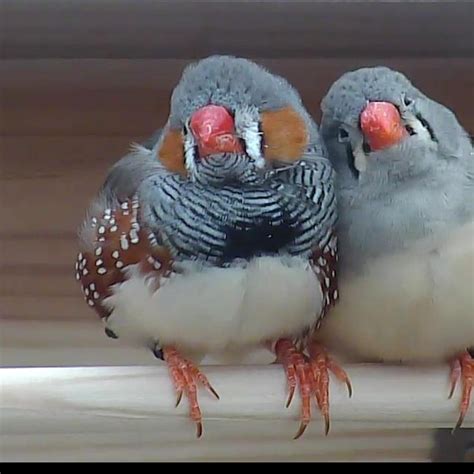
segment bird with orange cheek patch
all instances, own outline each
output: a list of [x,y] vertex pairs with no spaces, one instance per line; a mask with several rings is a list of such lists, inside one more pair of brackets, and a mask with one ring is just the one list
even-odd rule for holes
[[103,319],[109,336],[140,341],[167,363],[179,401],[184,393],[190,402],[190,416],[197,425],[198,437],[202,432],[202,417],[196,390],[200,384],[217,397],[217,392],[189,355],[247,351],[264,346],[283,364],[289,384],[289,403],[298,386],[302,399],[300,436],[310,421],[312,396],[316,399],[329,427],[328,372],[332,371],[350,386],[346,375],[329,356],[322,346],[307,343],[309,338],[338,297],[336,272],[337,244],[335,232],[336,210],[332,167],[325,157],[316,126],[303,106],[300,97],[287,81],[244,59],[218,56],[205,59],[187,67],[172,95],[169,119],[152,148],[136,147],[137,166],[133,168],[133,158],[118,164],[93,205],[80,233],[81,252],[78,257],[76,268],[87,302]]
[[423,94],[402,74],[384,67],[362,69],[345,74],[333,84],[321,104],[322,112],[321,132],[337,175],[340,257],[339,280],[341,299],[318,333],[318,340],[359,361],[378,361],[414,363],[451,362],[452,395],[457,380],[462,379],[462,393],[457,427],[461,425],[468,411],[474,376],[474,360],[469,350],[474,344],[474,156],[471,140],[451,111]]

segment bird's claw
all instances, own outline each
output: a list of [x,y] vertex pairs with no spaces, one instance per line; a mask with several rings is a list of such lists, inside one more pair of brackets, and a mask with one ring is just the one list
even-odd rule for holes
[[462,426],[465,416],[469,410],[471,394],[474,383],[474,358],[472,358],[468,351],[467,351],[455,359],[451,365],[451,372],[450,376],[451,380],[451,388],[449,398],[453,396],[457,383],[460,378],[462,379],[462,393],[460,405],[460,412],[458,420],[453,430],[453,432]]
[[299,438],[305,431],[311,420],[311,398],[314,394],[317,404],[325,421],[325,434],[327,435],[330,427],[329,406],[329,371],[333,372],[336,377],[347,384],[350,397],[352,393],[352,388],[348,377],[344,370],[331,360],[325,349],[314,344],[310,348],[310,358],[297,349],[289,339],[280,339],[275,346],[275,351],[278,359],[284,366],[287,378],[289,394],[286,406],[290,406],[297,386],[299,386],[300,394],[302,402],[300,427],[294,439]]
[[201,437],[203,431],[202,420],[202,415],[197,396],[197,384],[199,383],[209,390],[219,400],[218,394],[209,382],[207,378],[193,363],[182,357],[174,347],[167,347],[163,349],[164,359],[168,365],[170,375],[177,393],[176,407],[180,404],[183,394],[186,394],[190,405],[190,417],[196,423],[197,437]]
[[352,397],[352,386],[349,378],[347,374],[329,355],[325,348],[318,344],[312,343],[309,347],[310,358],[313,371],[313,375],[315,382],[315,395],[317,402],[319,408],[325,421],[325,434],[328,435],[330,428],[329,403],[329,373],[331,372],[335,375],[337,379],[346,384],[349,397]]
[[285,339],[280,339],[275,346],[275,352],[278,360],[283,364],[287,379],[289,395],[286,403],[286,407],[290,406],[297,386],[299,386],[300,394],[302,400],[301,417],[301,423],[299,429],[294,438],[295,439],[299,438],[305,431],[311,419],[311,397],[314,392],[314,386],[313,373],[305,355],[296,348],[292,341]]

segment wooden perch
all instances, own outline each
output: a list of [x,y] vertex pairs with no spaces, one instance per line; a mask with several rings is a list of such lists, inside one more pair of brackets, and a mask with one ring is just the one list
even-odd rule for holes
[[[205,372],[222,398],[218,402],[202,391],[199,395],[204,418],[204,439],[195,439],[194,426],[187,416],[186,401],[174,409],[175,398],[166,367],[10,368],[0,370],[1,390],[1,410],[0,447],[3,460],[260,460],[427,460],[432,446],[431,429],[454,426],[458,415],[459,389],[452,400],[448,400],[448,367],[419,368],[389,367],[374,365],[347,366],[354,388],[353,399],[348,399],[345,387],[332,378],[331,389],[331,432],[326,439],[323,434],[323,425],[318,412],[314,409],[314,420],[301,440],[291,440],[298,427],[299,397],[295,399],[289,410],[284,408],[286,393],[283,372],[280,366],[226,367],[208,366]],[[465,419],[465,427],[474,427],[473,411]]]

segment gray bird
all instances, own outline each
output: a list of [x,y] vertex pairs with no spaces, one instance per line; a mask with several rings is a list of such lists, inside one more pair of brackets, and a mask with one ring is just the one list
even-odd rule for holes
[[218,396],[205,376],[191,360],[188,354],[222,353],[233,350],[248,351],[255,347],[267,346],[285,367],[290,393],[288,403],[298,385],[302,398],[300,437],[310,420],[310,398],[314,394],[329,428],[328,371],[332,371],[349,385],[348,377],[330,358],[322,346],[305,344],[309,336],[338,297],[335,267],[337,244],[335,233],[336,209],[332,167],[327,159],[315,124],[306,111],[296,90],[284,79],[245,59],[218,56],[205,59],[187,67],[172,94],[169,119],[158,137],[147,142],[148,147],[137,146],[132,154],[117,164],[109,175],[103,188],[93,203],[80,233],[80,253],[77,258],[76,271],[87,302],[103,319],[109,336],[139,341],[167,363],[180,401],[183,391],[189,399],[192,420],[196,421],[198,436],[202,433],[202,417],[197,398],[197,385],[201,384]]
[[423,94],[403,74],[384,67],[374,67],[346,73],[333,84],[321,104],[322,114],[321,133],[336,172],[336,185],[338,200],[340,257],[339,270],[340,301],[321,329],[319,340],[358,360],[425,363],[451,361],[452,393],[459,376],[464,380],[458,427],[467,413],[474,376],[474,362],[467,349],[474,345],[474,161],[472,143],[452,111]]

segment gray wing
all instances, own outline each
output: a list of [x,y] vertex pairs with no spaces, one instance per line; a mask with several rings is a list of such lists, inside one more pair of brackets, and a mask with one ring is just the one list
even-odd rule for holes
[[135,146],[131,152],[114,164],[108,173],[98,195],[104,196],[107,201],[113,198],[123,201],[132,197],[136,192],[140,184],[147,178],[162,168],[154,153],[151,151],[161,136],[162,130],[159,129],[141,145]]
[[[113,165],[107,174],[103,183],[95,197],[92,201],[86,213],[86,216],[79,230],[79,239],[82,243],[83,247],[87,248],[94,237],[91,231],[90,223],[91,219],[103,214],[105,209],[114,209],[122,202],[132,199],[136,193],[139,187],[147,178],[156,174],[162,172],[163,168],[153,151],[141,145],[135,145],[131,152],[123,157]],[[154,134],[155,139],[158,139],[161,129]]]
[[100,189],[99,194],[108,201],[114,198],[120,201],[124,201],[131,198],[135,193],[142,182],[157,171],[163,167],[160,164],[149,150],[144,149],[141,151],[134,151],[124,157],[114,164],[107,175],[103,184]]
[[334,228],[337,220],[337,205],[335,188],[334,184],[335,178],[335,172],[329,160],[314,153],[310,152],[303,156],[301,161],[294,165],[286,167],[278,168],[269,172],[275,179],[285,183],[295,185],[303,191],[305,196],[309,199],[316,205],[317,218],[317,225],[321,226],[323,229]]

